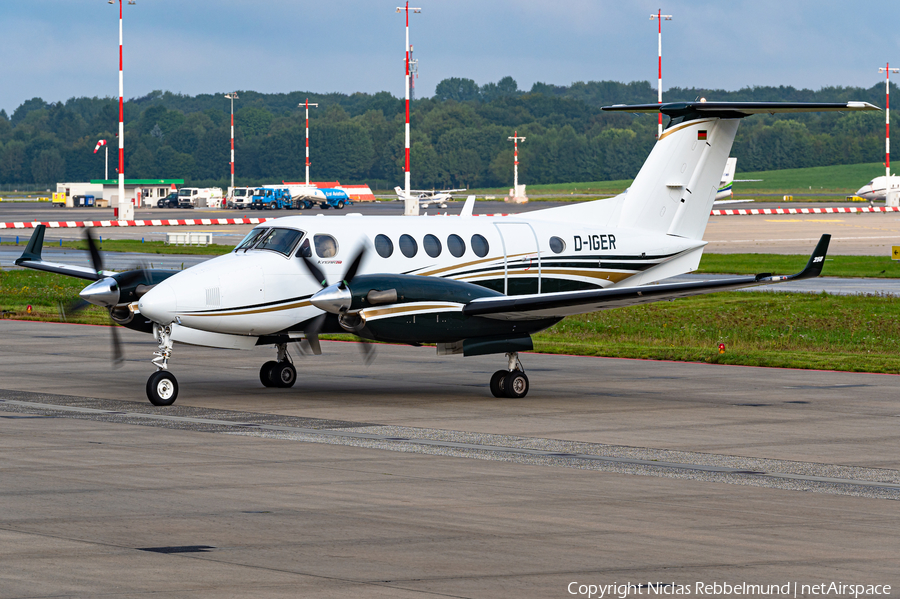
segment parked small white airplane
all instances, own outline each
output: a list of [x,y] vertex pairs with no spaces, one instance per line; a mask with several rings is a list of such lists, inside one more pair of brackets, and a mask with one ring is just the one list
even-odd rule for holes
[[900,190],[900,175],[892,175],[889,177],[886,175],[875,178],[859,189],[855,195],[871,201],[886,201],[888,190]]
[[530,388],[517,352],[533,349],[531,335],[575,314],[817,276],[821,272],[830,236],[823,235],[804,270],[793,276],[756,275],[687,283],[649,284],[697,269],[705,244],[702,238],[740,119],[755,113],[876,110],[871,104],[745,103],[694,102],[606,107],[606,111],[663,112],[671,119],[630,188],[616,197],[499,217],[473,217],[474,195],[468,198],[460,216],[288,216],[256,226],[232,252],[174,274],[161,271],[103,272],[100,254],[91,243],[92,269],[49,263],[41,259],[43,226],[37,228],[18,265],[95,280],[79,294],[86,301],[109,308],[113,321],[154,335],[159,346],[152,361],[158,370],[147,380],[147,396],[154,405],[173,404],[179,391],[176,379],[168,369],[175,342],[214,347],[247,349],[260,345],[274,345],[276,360],[264,363],[259,374],[263,386],[291,387],[297,378],[287,345],[301,340],[318,355],[320,333],[350,332],[365,339],[417,345],[435,343],[438,355],[506,354],[505,368],[494,373],[489,384],[494,396],[523,397]]
[[[446,202],[453,200],[452,193],[468,191],[465,189],[459,189],[437,190],[410,190],[410,194],[415,196],[418,199],[420,208],[426,208],[431,204],[436,204],[441,208],[447,208]],[[398,186],[394,188],[399,200],[404,201],[406,198],[405,190]]]

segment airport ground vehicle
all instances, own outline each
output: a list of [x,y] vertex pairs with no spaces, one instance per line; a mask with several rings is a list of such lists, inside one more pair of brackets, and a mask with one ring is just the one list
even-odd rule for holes
[[92,195],[76,195],[72,197],[73,207],[93,207],[95,203],[95,197]]
[[352,200],[347,193],[343,189],[331,188],[305,188],[293,197],[293,204],[295,208],[302,208],[309,209],[316,205],[323,209],[335,208],[336,209],[342,209],[346,206],[354,204]]
[[184,187],[178,190],[178,208],[191,208],[208,207],[217,208],[221,205],[222,197],[222,192],[221,188],[198,188]]
[[232,209],[243,209],[250,208],[254,188],[246,187],[237,187],[230,190],[224,201],[226,202],[226,207]]
[[179,200],[177,192],[172,192],[164,198],[157,201],[157,208],[179,208]]
[[269,188],[266,187],[254,189],[250,209],[263,210],[288,209],[293,208],[292,197],[289,188]]
[[823,234],[803,270],[791,276],[764,274],[680,283],[659,282],[697,269],[706,243],[703,237],[721,177],[741,119],[754,114],[793,112],[878,110],[868,103],[690,102],[604,107],[608,111],[661,112],[671,119],[629,189],[615,197],[504,216],[473,217],[475,198],[469,195],[458,217],[373,216],[337,217],[290,216],[258,224],[232,252],[164,277],[148,270],[105,273],[95,246],[91,246],[92,268],[46,262],[40,257],[45,225],[39,225],[16,265],[93,280],[80,294],[83,300],[108,309],[115,323],[154,335],[157,346],[145,392],[153,405],[171,405],[178,396],[178,382],[168,368],[175,342],[219,348],[250,349],[259,345],[275,346],[275,359],[262,364],[258,377],[265,387],[292,387],[298,376],[287,347],[299,341],[314,354],[320,354],[319,334],[343,332],[368,340],[416,345],[435,344],[438,356],[504,354],[503,367],[490,377],[489,388],[494,397],[524,398],[531,385],[518,353],[534,349],[531,336],[573,315],[819,276],[831,236]]

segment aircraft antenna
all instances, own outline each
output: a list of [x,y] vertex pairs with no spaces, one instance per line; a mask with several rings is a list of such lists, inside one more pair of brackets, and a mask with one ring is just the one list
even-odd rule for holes
[[[657,14],[651,14],[650,18],[651,20],[656,19],[658,22],[658,103],[662,105],[662,55],[661,32],[661,24],[662,20],[672,21],[672,15],[663,15],[660,8]],[[658,116],[658,135],[657,140],[662,134],[662,113],[660,112]]]
[[309,106],[318,107],[318,103],[309,103],[308,97],[305,102],[298,105],[298,106],[303,107],[305,106],[306,116],[306,133],[305,146],[306,157],[305,166],[306,186],[309,187],[310,183],[309,169],[310,165],[309,156]]
[[885,164],[886,170],[886,176],[890,177],[890,154],[889,131],[889,122],[890,117],[889,98],[890,91],[889,84],[889,72],[900,73],[900,68],[889,68],[889,61],[884,68],[879,68],[879,72],[885,72],[886,76],[886,107],[885,111],[886,117],[886,146],[885,144],[886,158]]
[[409,13],[411,9],[415,13],[421,13],[421,8],[410,8],[407,0],[405,7],[397,7],[396,12],[405,11],[406,15],[405,67],[405,98],[406,102],[405,111],[405,199],[404,197],[405,206],[404,215],[418,215],[419,204],[417,199],[411,197],[410,188],[410,125],[409,121],[410,109],[410,57],[411,47],[409,43]]

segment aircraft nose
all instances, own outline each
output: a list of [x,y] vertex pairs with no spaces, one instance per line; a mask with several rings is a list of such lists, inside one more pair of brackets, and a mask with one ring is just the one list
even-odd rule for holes
[[152,321],[161,324],[168,324],[174,321],[176,316],[177,304],[177,300],[175,292],[171,285],[162,282],[151,289],[139,299],[138,306],[141,313],[146,317]]
[[78,294],[82,299],[94,305],[105,307],[115,306],[119,301],[120,294],[117,281],[111,277],[107,277],[91,283]]
[[862,197],[866,197],[866,194],[870,194],[872,190],[871,186],[867,185],[861,187],[856,193],[857,196]]

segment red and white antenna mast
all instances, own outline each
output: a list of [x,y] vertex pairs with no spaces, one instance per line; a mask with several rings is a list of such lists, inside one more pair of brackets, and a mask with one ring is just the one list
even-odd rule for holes
[[[651,20],[656,19],[658,22],[658,103],[662,104],[662,61],[661,26],[662,20],[672,20],[672,15],[663,15],[660,8],[656,15],[651,14],[650,18]],[[658,116],[658,140],[662,133],[662,113],[660,112]]]
[[305,102],[298,105],[301,107],[305,106],[306,116],[306,137],[305,142],[306,160],[305,164],[306,182],[307,188],[310,184],[309,167],[310,167],[309,154],[309,106],[317,107],[318,103],[309,103],[308,97]]
[[516,130],[513,137],[508,137],[508,140],[514,141],[514,197],[518,197],[520,195],[519,191],[518,180],[518,148],[517,150],[518,141],[520,140],[524,141],[526,138],[523,136],[518,136]]
[[879,68],[879,72],[885,72],[886,76],[886,108],[885,112],[886,116],[886,143],[885,147],[886,155],[885,165],[886,169],[886,176],[890,177],[890,154],[889,131],[890,116],[889,99],[890,92],[889,83],[889,72],[900,73],[900,68],[890,68],[887,62],[885,68]]
[[237,92],[234,92],[224,95],[224,97],[231,100],[231,128],[230,135],[231,133],[230,164],[231,186],[232,194],[234,189],[235,183],[234,156],[234,100],[239,98]]
[[[134,208],[132,202],[125,202],[124,147],[124,99],[123,76],[123,0],[118,0],[120,9],[119,14],[119,124],[118,133],[119,151],[118,174],[118,196],[119,220],[134,220]],[[134,5],[136,0],[129,0],[127,4]],[[108,4],[114,4],[115,0],[108,0]]]
[[418,215],[419,211],[419,204],[417,199],[411,196],[410,187],[410,126],[409,122],[410,112],[409,106],[410,102],[410,55],[409,32],[409,13],[411,9],[415,13],[421,13],[421,8],[410,8],[407,0],[405,7],[397,7],[396,12],[400,12],[405,10],[406,16],[405,64],[406,75],[405,76],[405,98],[406,102],[405,111],[406,115],[405,130],[405,204],[404,215]]

